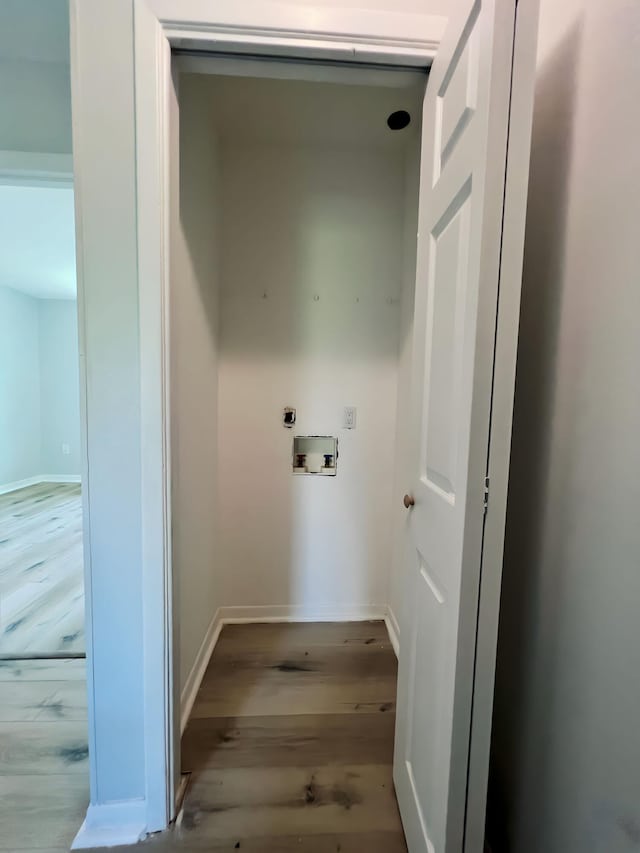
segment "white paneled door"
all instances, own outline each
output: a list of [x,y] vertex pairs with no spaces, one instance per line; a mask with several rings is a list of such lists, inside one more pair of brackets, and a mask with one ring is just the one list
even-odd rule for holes
[[[476,647],[485,517],[486,486],[504,209],[508,202],[509,215],[526,202],[524,190],[509,200],[505,192],[508,144],[514,133],[513,121],[531,121],[511,109],[516,15],[516,0],[475,0],[451,18],[431,71],[425,93],[420,188],[413,378],[414,470],[405,501],[410,518],[407,529],[404,614],[402,628],[394,779],[410,853],[482,852],[482,837],[465,837],[474,679],[478,677]],[[533,91],[531,67],[523,90]],[[536,40],[534,32],[519,36]]]

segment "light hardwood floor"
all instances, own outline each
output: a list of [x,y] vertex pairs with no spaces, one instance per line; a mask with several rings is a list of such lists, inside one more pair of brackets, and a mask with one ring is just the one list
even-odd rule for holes
[[136,846],[118,849],[135,853],[147,851],[186,853],[239,850],[271,853],[407,853],[392,782],[392,762],[396,683],[396,661],[383,622],[336,624],[278,624],[225,626],[208,667],[183,739],[183,768],[192,772],[182,812],[175,827]]
[[85,651],[81,496],[79,484],[43,483],[0,495],[0,657],[49,654],[81,654]]
[[87,734],[85,663],[82,659],[0,661],[0,851],[16,853],[62,853],[67,851],[84,817],[88,801],[89,776]]

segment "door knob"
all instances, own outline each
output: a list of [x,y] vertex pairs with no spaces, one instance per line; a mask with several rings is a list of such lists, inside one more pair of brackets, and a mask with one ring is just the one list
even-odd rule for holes
[[413,496],[408,494],[405,494],[403,499],[403,503],[405,507],[405,508],[409,509],[410,507],[414,506],[415,502],[415,500]]

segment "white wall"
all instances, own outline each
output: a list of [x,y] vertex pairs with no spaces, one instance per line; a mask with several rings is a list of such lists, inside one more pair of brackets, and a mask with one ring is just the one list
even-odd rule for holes
[[7,59],[16,58],[47,62],[69,62],[69,6],[67,0],[2,0],[2,26],[0,30],[0,56]]
[[0,6],[0,150],[15,150],[32,152],[71,153],[71,104],[69,62],[69,10],[67,0],[3,0]]
[[[39,300],[11,288],[0,286],[0,486],[39,476],[80,474],[80,434],[77,311],[76,300]],[[69,455],[63,455],[62,443],[69,445]]]
[[492,789],[495,824],[506,831],[498,850],[520,853],[623,853],[640,850],[640,741],[637,722],[640,705],[640,524],[640,395],[638,391],[640,292],[637,275],[640,268],[640,148],[638,144],[640,89],[640,7],[635,0],[602,2],[542,0],[542,8],[525,253],[525,262],[494,725]]
[[71,127],[69,66],[63,63],[41,62],[19,59],[3,59],[0,55],[0,150],[11,150],[54,153],[69,153],[71,149]]
[[0,286],[0,486],[40,475],[41,453],[41,420],[38,306],[38,300],[7,287]]
[[[324,607],[336,610],[354,605],[386,605],[391,551],[391,488],[393,472],[403,225],[403,163],[402,156],[355,150],[254,146],[233,141],[223,147],[223,188],[219,467],[220,483],[218,568],[222,581],[222,602],[226,605],[296,605],[310,613]],[[337,477],[294,477],[291,472],[292,434],[335,434],[340,439]],[[357,406],[357,429],[342,430],[342,407]],[[281,426],[283,407],[295,406],[299,418],[293,431]]]
[[210,114],[203,110],[200,90],[203,80],[185,74],[180,79],[180,138],[179,174],[174,174],[172,200],[176,217],[172,233],[171,370],[172,500],[173,560],[178,585],[180,688],[184,688],[219,602],[216,593],[219,581],[215,527],[217,486],[218,322],[218,243],[217,238],[219,201],[218,144],[211,125]]
[[[79,383],[77,301],[64,299],[37,299],[38,306],[41,412],[41,425],[40,475],[67,475],[80,476],[81,470]],[[68,455],[63,452],[63,444],[68,446]]]

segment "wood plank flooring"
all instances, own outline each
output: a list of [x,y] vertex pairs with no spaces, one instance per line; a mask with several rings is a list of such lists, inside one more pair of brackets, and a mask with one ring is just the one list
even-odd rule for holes
[[85,650],[81,496],[79,484],[43,483],[0,495],[0,657],[48,654],[82,654]]
[[89,794],[85,668],[85,661],[77,659],[0,661],[0,851],[16,853],[60,853],[67,851],[85,815]]
[[192,853],[199,851],[256,851],[274,853],[407,853],[392,781],[392,764],[396,685],[396,660],[383,623],[377,622],[339,624],[278,624],[225,626],[206,673],[183,739],[182,760],[191,777],[177,826],[138,845],[120,850]]

